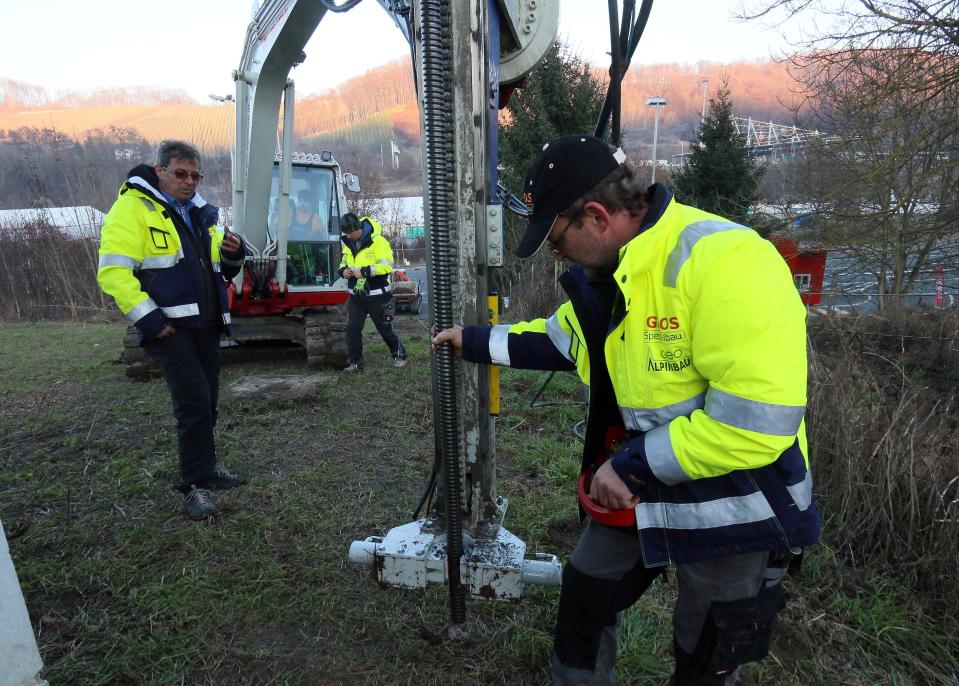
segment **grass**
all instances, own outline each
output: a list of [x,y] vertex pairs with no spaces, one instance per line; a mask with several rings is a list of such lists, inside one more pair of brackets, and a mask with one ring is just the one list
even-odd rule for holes
[[[335,375],[315,398],[297,401],[275,397],[221,401],[217,446],[223,463],[252,477],[249,486],[216,495],[223,514],[210,522],[190,522],[172,485],[177,480],[173,423],[163,382],[131,383],[117,363],[122,324],[2,324],[0,333],[0,517],[8,529],[26,517],[32,526],[9,544],[52,685],[292,684],[545,684],[558,591],[534,586],[520,604],[468,601],[467,640],[447,640],[448,600],[445,587],[420,592],[378,588],[364,571],[346,562],[349,543],[409,521],[430,470],[433,446],[427,338],[415,320],[401,322],[412,364],[395,370],[375,332],[369,338],[366,373],[346,379]],[[810,551],[802,576],[787,583],[793,597],[766,663],[746,666],[741,684],[959,684],[959,638],[909,588],[839,557],[828,544]],[[553,552],[568,560],[580,528],[572,492],[580,455],[571,427],[583,416],[581,388],[569,375],[556,375],[540,400],[562,404],[529,408],[544,374],[504,370],[502,412],[497,422],[498,491],[511,501],[505,525],[533,549]],[[622,616],[619,676],[623,684],[663,685],[671,669],[670,611],[675,591],[671,575]],[[277,353],[226,363],[222,388],[247,375],[312,374],[297,353]]]

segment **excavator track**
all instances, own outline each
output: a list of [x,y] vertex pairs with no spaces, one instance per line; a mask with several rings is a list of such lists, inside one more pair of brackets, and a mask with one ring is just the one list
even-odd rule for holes
[[124,337],[120,360],[124,366],[125,375],[135,380],[144,381],[160,377],[161,373],[158,365],[149,357],[141,346],[136,327],[132,325],[127,328]]
[[346,327],[346,305],[332,307],[312,308],[304,311],[303,316],[307,363],[313,367],[343,368],[347,362]]

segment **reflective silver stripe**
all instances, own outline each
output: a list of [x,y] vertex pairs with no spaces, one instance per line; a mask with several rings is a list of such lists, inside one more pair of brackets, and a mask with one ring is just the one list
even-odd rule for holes
[[231,314],[228,312],[222,314],[223,322],[228,325],[231,324]]
[[156,304],[152,299],[148,298],[146,300],[132,308],[126,315],[134,323],[157,308]]
[[391,292],[391,287],[388,286],[383,288],[374,290],[367,291],[365,295],[377,295]]
[[148,211],[152,212],[156,211],[156,207],[150,201],[145,198],[140,198],[141,202],[145,205],[148,210]]
[[197,303],[191,303],[190,304],[175,306],[161,308],[165,315],[172,318],[180,318],[190,316],[199,316],[199,308]]
[[382,264],[392,268],[393,266],[394,268],[394,261],[386,259],[382,259],[377,262],[380,264]]
[[220,262],[212,262],[211,265],[213,271],[217,273],[221,272],[221,266]]
[[570,354],[570,349],[572,340],[570,335],[561,328],[556,312],[546,320],[546,333],[557,350],[567,359],[572,362],[574,361]]
[[674,451],[671,441],[668,423],[647,432],[644,438],[644,444],[648,466],[656,477],[668,485],[673,485],[690,480],[679,463]]
[[175,266],[179,260],[183,258],[182,248],[177,254],[157,256],[144,258],[141,269],[160,269],[169,268]]
[[635,408],[620,406],[620,412],[627,430],[648,431],[655,427],[663,425],[680,416],[690,416],[695,410],[704,408],[706,394],[703,393],[677,403],[656,408]]
[[803,481],[797,484],[791,486],[787,486],[787,489],[799,510],[803,511],[809,508],[812,503],[813,496],[811,471],[807,468],[805,477]]
[[682,230],[676,245],[671,252],[667,260],[664,275],[664,285],[671,287],[676,287],[679,272],[689,258],[693,248],[701,238],[718,232],[748,228],[734,223],[711,220],[692,223]]
[[805,412],[805,406],[780,405],[755,401],[722,391],[711,386],[706,393],[705,411],[711,418],[728,425],[763,434],[781,436],[794,436],[798,431]]
[[725,498],[702,503],[677,504],[673,503],[640,503],[635,509],[638,529],[655,528],[684,529],[688,530],[705,529],[736,525],[748,524],[768,520],[775,516],[765,497],[760,491],[749,495]]
[[127,256],[116,254],[105,254],[100,256],[98,267],[101,268],[112,266],[123,267],[132,269],[136,269],[139,267],[140,263],[133,258]]
[[510,366],[510,360],[508,346],[509,325],[494,325],[491,329],[489,339],[489,351],[492,363],[503,366]]

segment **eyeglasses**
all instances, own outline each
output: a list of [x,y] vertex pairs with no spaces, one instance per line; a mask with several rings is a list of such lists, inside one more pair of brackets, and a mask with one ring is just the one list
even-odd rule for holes
[[551,239],[547,237],[546,242],[549,244],[551,252],[555,254],[559,254],[561,250],[565,235],[571,226],[579,222],[579,219],[571,219],[562,230],[557,237]]
[[204,175],[198,172],[188,172],[184,170],[173,170],[161,165],[161,169],[174,175],[178,180],[182,181],[190,178],[195,183],[199,183]]

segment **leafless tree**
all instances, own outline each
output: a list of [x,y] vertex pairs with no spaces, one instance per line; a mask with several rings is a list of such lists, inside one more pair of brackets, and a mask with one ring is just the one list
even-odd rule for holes
[[796,115],[803,127],[832,132],[832,140],[813,144],[800,183],[815,207],[823,237],[845,255],[852,268],[873,274],[882,308],[898,305],[933,263],[949,260],[953,269],[959,266],[956,243],[959,221],[959,9],[954,0],[922,3],[912,0],[850,0],[839,5],[813,0],[772,0],[744,16],[754,19],[782,16],[816,18],[816,28],[789,60],[795,79],[803,87]]

